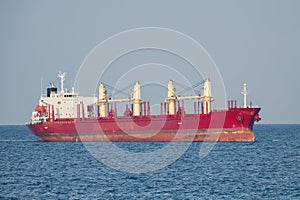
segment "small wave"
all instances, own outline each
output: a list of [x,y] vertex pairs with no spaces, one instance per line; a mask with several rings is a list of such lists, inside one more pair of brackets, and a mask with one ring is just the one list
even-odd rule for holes
[[38,140],[0,140],[0,142],[38,142]]
[[281,140],[278,139],[273,139],[272,142],[277,142]]

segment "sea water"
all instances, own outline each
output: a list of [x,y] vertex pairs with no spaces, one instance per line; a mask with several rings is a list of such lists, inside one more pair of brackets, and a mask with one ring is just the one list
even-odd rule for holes
[[[163,168],[155,171],[144,173],[130,173],[111,168],[95,158],[82,143],[56,143],[38,142],[39,138],[31,134],[25,126],[0,126],[0,198],[9,199],[300,199],[300,125],[256,125],[254,129],[256,137],[256,142],[250,143],[217,143],[205,157],[199,157],[199,151],[203,143],[192,143],[188,149],[180,158]],[[165,147],[165,143],[149,143],[120,143],[115,145],[119,148],[135,153],[152,151]]]

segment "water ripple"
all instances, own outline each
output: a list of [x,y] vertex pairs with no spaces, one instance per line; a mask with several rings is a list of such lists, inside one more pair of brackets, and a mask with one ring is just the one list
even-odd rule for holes
[[[194,143],[184,155],[175,162],[165,168],[155,172],[143,174],[130,174],[117,171],[109,168],[92,157],[81,143],[48,143],[34,142],[39,139],[29,133],[25,126],[0,126],[0,198],[15,199],[300,199],[300,174],[299,170],[300,162],[300,125],[260,125],[255,127],[257,141],[253,143],[218,143],[207,157],[199,159],[198,154],[201,143]],[[120,148],[124,148],[128,151],[137,152],[144,152],[162,147],[162,144],[152,143],[138,143],[131,145],[125,143],[118,144]]]

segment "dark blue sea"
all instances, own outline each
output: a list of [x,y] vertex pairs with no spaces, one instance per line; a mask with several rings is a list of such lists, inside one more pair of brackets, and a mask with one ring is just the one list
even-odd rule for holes
[[[250,143],[217,143],[205,157],[199,157],[199,150],[204,143],[193,143],[180,158],[161,169],[144,173],[131,173],[114,169],[93,157],[83,143],[54,143],[38,142],[38,138],[30,133],[25,126],[0,126],[0,199],[130,199],[300,199],[300,125],[256,125],[254,131],[256,135],[256,142]],[[153,151],[165,147],[164,143],[121,143],[115,145],[119,148],[135,153]]]

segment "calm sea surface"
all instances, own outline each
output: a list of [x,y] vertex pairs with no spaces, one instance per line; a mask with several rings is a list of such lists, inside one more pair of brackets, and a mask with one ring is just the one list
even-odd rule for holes
[[[153,172],[138,174],[127,173],[110,168],[93,157],[82,143],[47,143],[37,142],[38,138],[33,135],[23,126],[0,126],[0,198],[9,199],[300,199],[300,125],[255,125],[255,132],[257,141],[253,143],[217,143],[209,154],[203,158],[199,158],[199,149],[203,143],[193,143],[185,153],[176,161],[164,168]],[[139,152],[146,152],[150,149],[160,148],[166,145],[161,143],[121,143],[116,145],[126,151]]]

